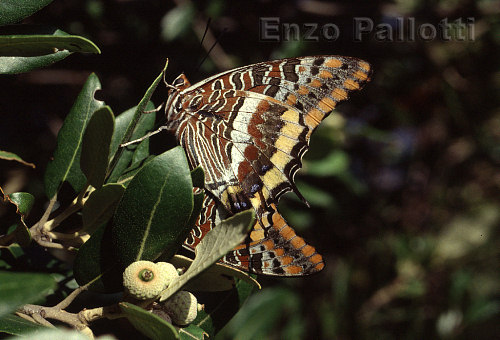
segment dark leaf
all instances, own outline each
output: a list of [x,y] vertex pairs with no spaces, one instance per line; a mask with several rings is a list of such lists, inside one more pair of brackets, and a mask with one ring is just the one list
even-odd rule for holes
[[91,193],[82,210],[83,229],[81,230],[91,233],[103,224],[110,220],[114,213],[117,205],[124,191],[125,187],[120,184],[107,184],[99,189]]
[[110,246],[111,242],[110,229],[111,231],[111,223],[100,226],[84,244],[80,247],[74,262],[73,270],[75,279],[80,286],[90,283],[89,290],[104,293],[110,293],[122,291],[122,280],[123,268],[117,264],[117,260]]
[[85,185],[86,179],[80,168],[80,155],[84,131],[93,113],[104,104],[103,102],[96,100],[94,96],[95,92],[101,88],[99,80],[95,74],[91,74],[84,85],[70,112],[66,118],[57,138],[57,146],[54,154],[54,158],[47,166],[45,174],[45,190],[48,197],[51,198],[57,193],[61,184],[66,181],[72,186],[75,192],[79,192]]
[[[134,107],[118,115],[115,120],[115,127],[111,144],[111,155],[113,156],[113,160],[111,164],[111,173],[106,182],[111,183],[116,182],[126,169],[130,166],[134,156],[136,157],[135,161],[146,153],[149,155],[149,140],[147,139],[138,144],[130,145],[124,148],[120,148],[120,144],[124,137],[127,129],[135,115],[138,107]],[[137,139],[141,137],[149,131],[153,129],[155,118],[155,114],[143,114],[140,119],[132,136],[131,139]],[[153,102],[149,102],[146,107],[147,111],[154,108]],[[140,156],[135,153],[139,149]]]
[[158,156],[146,164],[134,177],[127,187],[115,213],[112,232],[114,250],[124,267],[133,262],[140,260],[154,260],[166,249],[170,257],[176,252],[189,231],[186,226],[193,209],[192,183],[185,153],[181,147],[177,147]]
[[92,116],[87,126],[83,137],[80,164],[81,169],[87,178],[89,184],[98,189],[103,185],[107,171],[109,160],[111,139],[113,134],[114,124],[114,116],[109,106],[105,106],[98,109]]
[[[168,59],[164,68],[158,77],[154,80],[137,106],[132,118],[126,121],[129,123],[126,126],[125,132],[123,134],[119,133],[121,138],[116,145],[119,146],[119,145],[138,138],[144,136],[141,134],[136,138],[136,130],[141,126],[140,122],[143,116],[151,116],[151,113],[144,114],[144,110],[145,111],[150,101],[150,99],[156,88],[160,82],[163,78],[163,75],[168,65]],[[125,148],[117,148],[117,153],[115,154],[110,167],[113,172],[109,180],[110,181],[116,180],[121,174],[121,172],[115,171],[115,167],[119,161],[121,161],[122,154]],[[128,163],[123,167],[122,171],[128,167]],[[111,144],[114,146],[115,144]]]
[[0,26],[12,24],[16,23],[29,16],[35,13],[44,7],[52,2],[54,0],[2,0],[0,3]]
[[155,340],[160,340],[179,339],[179,334],[172,324],[156,315],[145,310],[135,305],[125,302],[119,304],[122,311],[126,316],[127,318],[136,329],[149,338]]

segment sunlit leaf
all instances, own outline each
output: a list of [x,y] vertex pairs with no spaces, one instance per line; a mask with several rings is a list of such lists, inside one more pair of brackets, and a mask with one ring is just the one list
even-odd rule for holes
[[50,275],[44,274],[20,273],[0,271],[0,318],[13,311],[18,307],[24,304],[36,302],[38,300],[44,297],[56,288],[56,282]]
[[252,211],[248,210],[237,214],[223,221],[205,235],[205,236],[196,248],[196,255],[195,259],[187,271],[177,279],[161,294],[160,301],[163,301],[167,299],[189,281],[198,275],[212,265],[232,249],[243,241],[247,234],[249,229],[254,221],[256,214]]
[[16,161],[22,164],[35,168],[35,164],[31,163],[25,161],[17,155],[13,153],[5,151],[0,150],[0,159],[7,160],[11,160]]

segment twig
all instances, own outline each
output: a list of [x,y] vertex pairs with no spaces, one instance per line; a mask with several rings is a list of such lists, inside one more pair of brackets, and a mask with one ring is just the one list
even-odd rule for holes
[[89,309],[85,309],[79,312],[78,314],[82,322],[89,323],[102,318],[113,319],[124,317],[124,315],[117,304],[108,306]]
[[39,245],[44,247],[49,248],[64,250],[72,251],[73,252],[78,250],[78,249],[72,246],[66,246],[59,243],[52,242],[48,241],[44,241],[44,240],[39,239],[35,241],[39,244]]
[[50,199],[49,204],[42,217],[39,221],[30,228],[30,232],[33,234],[35,230],[38,230],[39,228],[43,228],[44,224],[48,221],[49,216],[54,206],[57,201],[57,193]]
[[53,307],[55,308],[64,309],[68,307],[80,293],[87,290],[89,286],[89,284],[85,284],[87,285],[81,286],[76,289],[71,293],[63,300],[55,306]]

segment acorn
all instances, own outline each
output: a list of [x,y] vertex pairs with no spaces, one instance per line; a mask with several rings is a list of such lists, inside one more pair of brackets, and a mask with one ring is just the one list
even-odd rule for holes
[[179,291],[171,297],[164,302],[163,306],[165,311],[170,315],[173,322],[174,323],[180,326],[184,326],[189,324],[194,321],[197,315],[198,309],[198,305],[197,300],[195,296],[189,292],[185,291]]
[[162,266],[158,267],[155,263],[148,261],[137,261],[128,266],[123,273],[123,284],[126,292],[136,299],[143,300],[154,298],[158,296],[165,287],[169,277],[161,271]]

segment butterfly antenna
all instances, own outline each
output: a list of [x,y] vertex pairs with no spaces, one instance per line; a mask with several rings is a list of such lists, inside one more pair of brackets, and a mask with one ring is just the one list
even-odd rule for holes
[[200,41],[200,46],[199,44],[200,51],[203,47],[203,42],[206,36],[209,29],[209,28],[211,21],[211,17],[209,17],[207,21],[207,24],[206,24],[204,33]]
[[207,59],[211,52],[219,42],[223,35],[224,34],[227,32],[227,28],[224,28],[215,41],[211,47],[207,52],[205,56],[201,61],[198,66],[196,70],[197,72],[200,70],[201,66],[205,61]]

